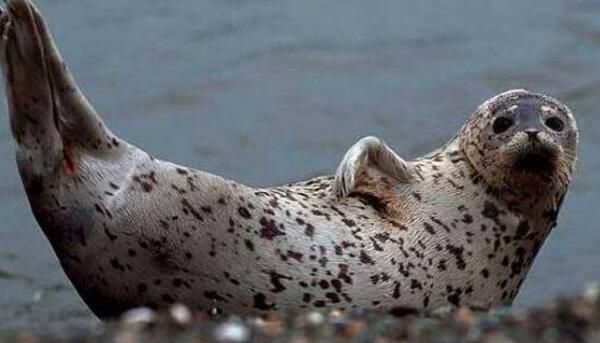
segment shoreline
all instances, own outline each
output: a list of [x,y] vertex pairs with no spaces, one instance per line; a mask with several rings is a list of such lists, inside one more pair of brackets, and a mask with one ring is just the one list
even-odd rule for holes
[[62,330],[58,333],[30,332],[0,332],[0,341],[13,342],[180,342],[285,342],[303,343],[314,342],[488,342],[500,343],[521,342],[600,342],[600,285],[590,285],[577,296],[558,298],[540,306],[515,309],[505,308],[492,310],[488,312],[479,312],[466,308],[442,308],[426,313],[411,310],[397,311],[395,315],[373,312],[361,312],[343,313],[338,311],[322,312],[310,312],[301,314],[266,318],[249,317],[243,318],[234,316],[211,318],[203,313],[193,313],[182,305],[174,305],[169,311],[157,312],[146,309],[135,309],[124,314],[120,320],[101,324],[96,328]]

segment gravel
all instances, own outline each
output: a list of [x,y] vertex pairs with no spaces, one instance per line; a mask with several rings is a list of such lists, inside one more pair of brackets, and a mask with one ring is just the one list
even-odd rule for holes
[[311,342],[374,342],[378,343],[397,342],[434,342],[438,343],[473,342],[509,343],[516,342],[600,342],[600,286],[592,285],[575,297],[557,299],[543,306],[519,310],[506,308],[483,312],[465,308],[448,308],[438,309],[425,313],[409,309],[393,313],[357,312],[346,313],[338,311],[300,313],[278,317],[274,316],[264,317],[213,316],[205,313],[196,313],[179,303],[166,311],[156,312],[146,308],[134,309],[124,314],[120,320],[106,323],[100,331],[54,334],[50,336],[39,333],[0,333],[0,341],[13,342],[111,342],[124,343],[147,342],[217,342],[221,343],[276,342],[306,343]]

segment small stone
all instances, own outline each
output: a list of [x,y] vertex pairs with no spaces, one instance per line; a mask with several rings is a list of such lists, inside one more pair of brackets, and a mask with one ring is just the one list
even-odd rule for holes
[[290,343],[309,343],[311,342],[308,338],[304,337],[296,337],[291,340]]
[[218,317],[221,313],[222,315],[222,310],[216,307],[212,307],[209,311],[209,315],[213,317]]
[[584,299],[576,299],[571,306],[571,310],[574,316],[582,320],[590,322],[592,321],[595,313],[595,308],[593,302],[587,301]]
[[43,292],[40,290],[36,290],[38,291],[35,291],[32,297],[32,301],[33,303],[37,303],[42,300]]
[[190,310],[186,306],[182,304],[175,304],[169,308],[169,312],[171,317],[176,324],[180,325],[185,326],[190,324],[192,320],[192,314]]
[[445,306],[441,306],[434,309],[429,312],[429,314],[433,317],[438,318],[442,318],[447,317],[451,314],[456,310],[456,307],[451,305],[447,305]]
[[37,343],[38,341],[38,339],[34,336],[32,334],[26,333],[22,333],[17,336],[17,342],[20,343]]
[[470,309],[465,307],[461,307],[456,311],[455,316],[456,321],[466,324],[472,324],[475,318],[474,314],[473,313]]
[[323,324],[325,320],[325,318],[323,314],[319,312],[309,312],[306,317],[308,324],[315,326],[319,326]]
[[600,296],[600,284],[596,283],[592,283],[586,287],[583,293],[583,298],[593,303],[597,302],[597,301]]
[[343,329],[339,332],[345,337],[350,338],[355,336],[367,328],[367,324],[363,321],[357,320],[353,320],[348,322],[340,329]]
[[331,311],[329,315],[331,317],[329,318],[335,319],[342,318],[344,316],[344,312],[341,311],[337,309],[335,309]]
[[270,336],[277,336],[283,334],[285,331],[284,326],[284,322],[280,318],[272,317],[267,319],[260,318],[254,319],[254,325],[263,333]]
[[214,335],[216,341],[226,343],[239,343],[248,341],[250,337],[250,330],[242,324],[237,322],[228,322],[219,325],[216,327]]
[[135,331],[127,330],[121,330],[123,331],[119,331],[115,334],[114,341],[116,343],[136,343],[140,342],[139,336],[138,335]]
[[121,322],[126,325],[142,325],[149,324],[155,321],[156,315],[154,311],[148,308],[141,307],[143,308],[138,308],[132,309],[124,313],[121,318]]
[[483,340],[483,341],[491,343],[515,343],[515,341],[508,337],[503,333],[491,333],[493,334],[486,335]]

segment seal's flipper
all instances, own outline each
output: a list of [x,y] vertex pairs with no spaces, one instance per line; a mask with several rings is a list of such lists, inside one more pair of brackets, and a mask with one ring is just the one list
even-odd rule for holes
[[105,126],[100,118],[81,92],[64,64],[40,13],[29,0],[8,0],[2,15],[2,63],[6,84],[6,88],[13,135],[19,144],[19,159],[31,160],[30,164],[36,164],[35,173],[49,172],[66,158],[79,152],[90,155],[103,156],[110,152],[120,151],[121,143]]
[[45,58],[55,99],[55,103],[59,116],[61,133],[78,146],[87,150],[91,153],[98,152],[104,152],[112,150],[119,146],[119,141],[107,128],[92,106],[80,90],[64,62],[42,17],[35,5],[27,0],[12,0],[11,3],[18,3],[29,7],[39,36],[40,42],[45,53]]
[[370,167],[375,168],[384,174],[400,182],[409,182],[412,178],[412,169],[409,163],[403,160],[382,141],[376,137],[370,136],[361,139],[350,148],[345,155],[336,172],[333,189],[335,195],[341,198],[347,196],[352,193],[360,182],[359,180],[361,173],[365,168]]
[[49,79],[45,56],[30,8],[24,2],[10,1],[2,13],[0,21],[1,27],[0,57],[6,86],[7,101],[12,133],[19,146],[17,157],[22,168],[26,168],[30,176],[40,176],[50,173],[58,166],[62,156],[62,142],[57,126],[56,108],[54,104],[52,90]]

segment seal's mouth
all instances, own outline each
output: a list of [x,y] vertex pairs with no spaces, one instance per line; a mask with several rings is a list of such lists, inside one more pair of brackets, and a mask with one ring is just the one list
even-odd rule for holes
[[556,170],[556,162],[557,158],[556,153],[546,148],[539,147],[535,147],[523,153],[518,157],[516,159],[513,166],[514,171],[518,173],[535,175],[536,174],[546,175],[551,174]]

